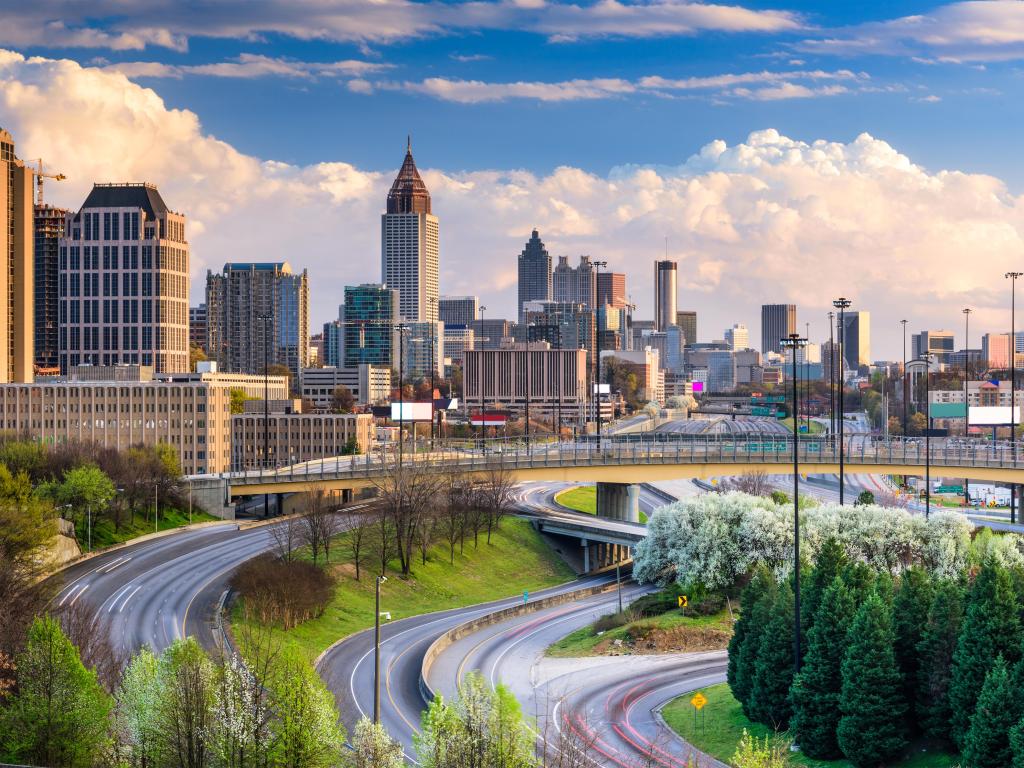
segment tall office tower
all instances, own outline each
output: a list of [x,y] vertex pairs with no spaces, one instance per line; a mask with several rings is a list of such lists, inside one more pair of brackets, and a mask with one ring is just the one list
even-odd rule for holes
[[439,318],[445,325],[462,326],[467,326],[479,317],[479,298],[475,296],[442,296],[439,301]]
[[626,273],[602,272],[597,274],[597,307],[608,305],[617,308],[625,308],[629,304],[626,286]]
[[725,330],[724,335],[725,340],[733,350],[741,350],[750,348],[749,341],[749,332],[746,326],[742,324],[734,324],[732,327]]
[[676,320],[675,324],[682,329],[685,339],[686,346],[691,346],[697,343],[697,311],[690,311],[681,310],[676,312]]
[[203,303],[198,306],[189,307],[189,345],[200,349],[206,352],[207,342],[208,325],[207,316],[207,305]]
[[298,387],[302,369],[309,366],[309,288],[306,270],[296,275],[288,262],[269,263],[226,263],[220,275],[208,270],[206,293],[208,333],[208,355],[217,361],[223,372],[255,374],[264,372],[264,364],[286,366],[292,373],[294,386]]
[[664,331],[671,325],[676,324],[677,304],[677,262],[669,260],[657,260],[654,266],[654,297],[655,307],[654,318],[656,330]]
[[582,303],[550,301],[552,302],[529,302],[525,305],[528,341],[548,341],[553,349],[586,349],[591,363],[596,360],[596,344],[597,338],[596,313]]
[[432,367],[436,378],[443,376],[444,370],[445,344],[444,324],[439,321],[407,323],[407,332],[400,333],[397,340],[402,358],[399,366],[395,366],[396,370],[400,371],[407,382],[430,378]]
[[363,363],[389,366],[397,370],[399,365],[395,326],[399,323],[400,309],[400,297],[398,291],[382,284],[363,284],[345,287],[345,313],[343,355],[344,367],[355,367]]
[[935,356],[935,362],[941,365],[949,364],[949,358],[955,350],[954,335],[953,331],[939,330],[927,330],[912,335],[912,358],[920,358],[925,351]]
[[796,304],[766,304],[761,307],[761,350],[763,355],[772,352],[781,354],[782,350],[781,340],[786,337],[796,332]]
[[552,299],[552,258],[540,238],[538,232],[535,228],[518,258],[518,296],[517,306],[518,320],[521,325],[524,321],[523,304],[528,301],[547,301]]
[[13,139],[9,133],[0,128],[0,294],[5,297],[7,304],[6,310],[0,317],[0,383],[33,382],[33,339],[34,333],[33,300],[33,173],[16,157]]
[[41,204],[36,204],[34,210],[34,362],[40,372],[57,369],[59,362],[59,241],[63,236],[68,210]]
[[67,214],[64,235],[59,241],[59,366],[64,375],[78,364],[106,365],[135,364],[154,367],[155,373],[181,373],[189,371],[189,248],[185,230],[186,216],[169,210],[155,185],[139,184],[95,184],[79,211]]
[[593,310],[596,306],[596,295],[597,291],[596,270],[591,261],[589,256],[581,255],[578,267],[569,267],[567,256],[559,256],[559,260],[552,274],[552,291],[553,301],[567,303],[584,304],[588,308]]
[[402,319],[408,321],[434,321],[438,319],[439,281],[439,221],[431,212],[431,197],[417,170],[411,151],[411,140],[407,145],[405,158],[388,194],[386,212],[382,216],[382,283],[399,291],[399,312]]
[[998,370],[1007,370],[1009,366],[1009,333],[987,333],[982,336],[982,358],[984,365],[991,369]]
[[847,366],[855,371],[861,366],[870,365],[871,360],[870,351],[870,313],[866,311],[845,311],[844,316],[844,335],[842,348],[844,360]]

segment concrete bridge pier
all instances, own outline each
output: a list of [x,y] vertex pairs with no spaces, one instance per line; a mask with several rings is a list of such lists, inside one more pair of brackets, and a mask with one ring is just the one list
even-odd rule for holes
[[596,502],[598,515],[602,517],[629,522],[639,523],[639,486],[633,484],[597,482]]

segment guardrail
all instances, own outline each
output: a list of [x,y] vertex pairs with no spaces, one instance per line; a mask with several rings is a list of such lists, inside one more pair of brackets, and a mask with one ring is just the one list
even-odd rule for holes
[[[483,442],[470,449],[464,441],[453,447],[438,440],[433,451],[403,454],[384,453],[326,459],[275,469],[259,469],[221,475],[235,486],[276,482],[314,482],[328,480],[371,480],[392,474],[400,466],[417,471],[466,473],[541,468],[651,464],[735,464],[792,465],[794,444],[803,465],[834,464],[840,460],[838,436],[802,436],[795,442],[792,436],[688,435],[686,440],[662,441],[658,439],[620,442],[610,440],[545,443],[528,447]],[[924,466],[929,462],[936,467],[1024,469],[1024,444],[955,439],[931,439],[930,446],[920,438],[876,438],[854,434],[843,440],[843,458],[848,465],[883,465]]]

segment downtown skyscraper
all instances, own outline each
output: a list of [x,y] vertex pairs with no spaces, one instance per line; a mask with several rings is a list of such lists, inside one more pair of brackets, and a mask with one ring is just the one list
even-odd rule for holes
[[382,216],[382,284],[399,291],[399,311],[401,319],[408,321],[436,321],[438,317],[439,285],[439,221],[431,212],[431,197],[416,167],[411,150],[410,140],[402,166],[392,185],[387,198],[386,211]]
[[659,331],[664,331],[676,323],[677,301],[677,262],[670,260],[655,260],[654,277],[655,328]]
[[538,230],[534,229],[518,259],[518,285],[517,306],[518,320],[521,326],[525,318],[524,303],[531,301],[551,301],[553,294],[552,259],[539,235]]
[[9,133],[0,128],[0,290],[7,303],[5,312],[0,315],[0,383],[17,382],[31,382],[33,378],[33,174],[16,156],[14,141]]
[[761,351],[763,355],[772,352],[782,354],[781,340],[796,332],[796,304],[766,304],[761,307]]

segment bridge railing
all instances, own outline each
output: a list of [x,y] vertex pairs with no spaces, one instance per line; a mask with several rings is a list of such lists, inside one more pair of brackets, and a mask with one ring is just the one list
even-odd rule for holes
[[[372,480],[393,474],[399,467],[437,472],[480,472],[545,467],[611,466],[622,465],[700,463],[763,465],[768,471],[792,464],[794,442],[802,465],[838,463],[840,453],[838,436],[802,436],[796,441],[790,436],[768,434],[744,436],[726,435],[687,435],[689,439],[667,442],[658,439],[622,441],[598,440],[533,443],[528,446],[521,441],[436,441],[432,450],[379,450],[362,455],[315,460],[279,468],[259,468],[225,475],[235,485],[275,482],[314,482],[330,480]],[[865,435],[850,435],[843,440],[843,457],[850,466],[867,464],[923,466],[929,461],[938,467],[986,468],[991,467],[1024,469],[1024,444],[961,439],[932,439],[930,446],[922,438],[876,438]]]

